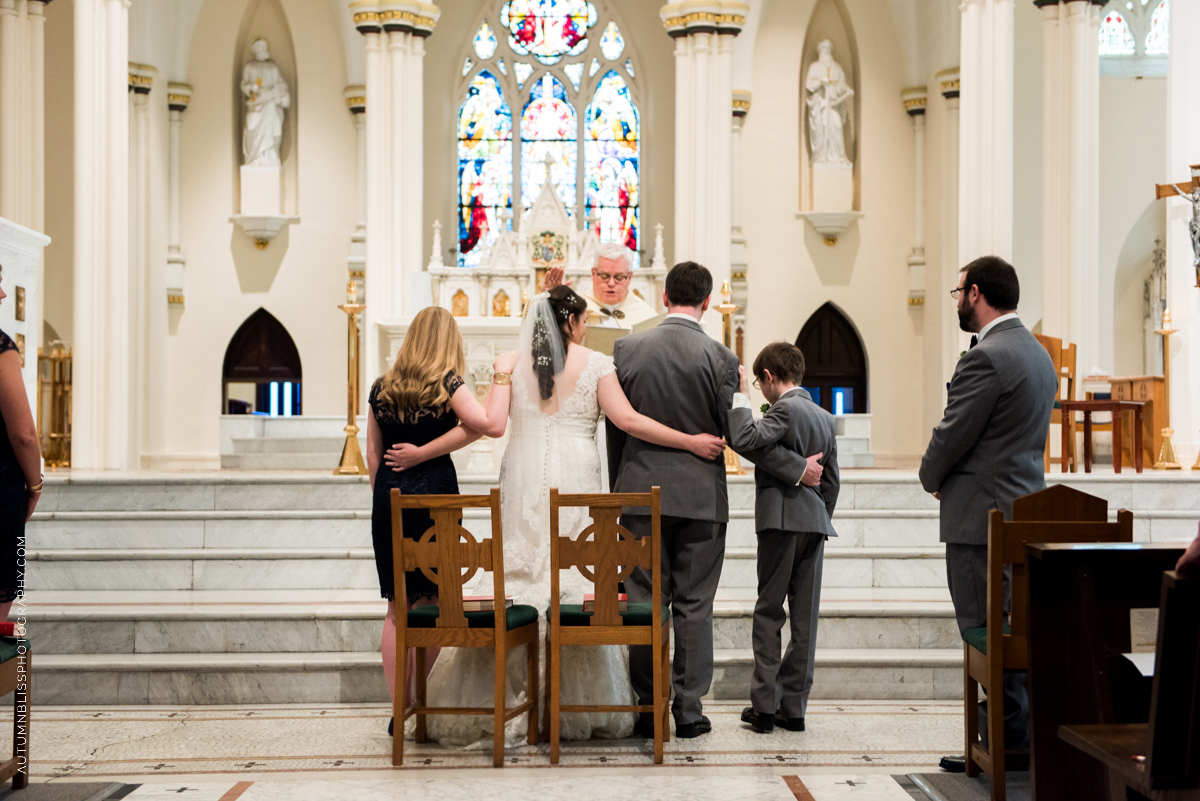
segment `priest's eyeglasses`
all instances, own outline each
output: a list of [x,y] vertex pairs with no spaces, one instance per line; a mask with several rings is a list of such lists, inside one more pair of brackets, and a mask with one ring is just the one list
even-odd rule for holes
[[593,271],[594,276],[603,283],[613,282],[619,284],[627,282],[631,279],[631,273],[618,273],[614,274],[602,272]]

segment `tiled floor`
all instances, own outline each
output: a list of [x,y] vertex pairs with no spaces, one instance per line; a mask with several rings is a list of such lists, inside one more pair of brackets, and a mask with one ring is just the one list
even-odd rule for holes
[[[550,766],[545,745],[508,750],[505,770],[492,769],[490,752],[451,750],[434,743],[406,743],[406,764],[399,770],[391,768],[387,705],[212,707],[41,707],[33,716],[33,781],[117,781],[140,785],[128,798],[254,799],[418,799],[528,797],[529,783],[536,780],[540,799],[620,798],[829,799],[846,797],[907,800],[913,797],[889,776],[933,771],[940,756],[961,749],[961,705],[952,703],[854,702],[813,702],[809,708],[806,733],[755,734],[738,721],[742,702],[709,702],[706,707],[714,732],[696,739],[668,743],[663,767],[652,766],[650,743],[640,740],[564,743],[560,767]],[[0,732],[11,732],[10,712],[0,716]]]

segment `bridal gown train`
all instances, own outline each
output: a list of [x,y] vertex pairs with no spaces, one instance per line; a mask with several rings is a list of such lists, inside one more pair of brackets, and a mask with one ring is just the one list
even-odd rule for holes
[[[615,370],[612,358],[591,351],[572,391],[551,415],[544,412],[530,392],[532,381],[514,378],[510,417],[511,437],[502,462],[500,477],[506,593],[513,596],[514,603],[531,605],[543,613],[540,626],[543,644],[547,625],[544,615],[550,601],[549,538],[549,489],[555,487],[566,494],[602,492],[600,459],[595,438],[600,412],[597,396],[598,381]],[[627,649],[621,646],[564,646],[562,659],[561,690],[563,704],[596,705],[623,705],[636,703],[629,679]],[[493,705],[494,661],[489,649],[443,649],[428,677],[428,701],[431,706],[487,707]],[[480,716],[431,715],[426,717],[428,738],[443,744],[488,749],[492,748],[493,718]],[[632,734],[634,713],[566,713],[562,715],[561,739],[620,738]],[[507,706],[524,702],[528,696],[525,648],[510,651],[507,672]],[[563,602],[579,603],[593,585],[574,569],[560,573],[560,595]],[[563,509],[560,514],[560,536],[576,537],[590,521],[585,510]],[[505,741],[510,746],[524,742],[526,714],[507,723]],[[540,653],[540,687],[545,688],[545,647]],[[415,719],[409,719],[406,735],[411,737]],[[545,704],[541,704],[542,724],[545,728]]]

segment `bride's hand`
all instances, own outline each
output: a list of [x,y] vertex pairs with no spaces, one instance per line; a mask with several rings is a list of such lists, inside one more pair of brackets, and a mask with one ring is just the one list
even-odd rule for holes
[[707,434],[700,434],[691,436],[691,443],[688,450],[703,459],[708,460],[713,460],[723,453],[726,445],[725,440],[722,438]]
[[493,371],[503,373],[511,373],[515,367],[517,362],[517,353],[514,351],[499,355],[493,365]]
[[426,460],[422,448],[409,443],[400,443],[385,452],[384,461],[394,472],[398,472],[415,467]]

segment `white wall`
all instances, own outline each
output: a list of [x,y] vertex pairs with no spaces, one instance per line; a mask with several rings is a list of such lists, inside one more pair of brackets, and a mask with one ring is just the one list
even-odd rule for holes
[[1019,313],[1023,323],[1031,329],[1040,330],[1043,288],[1042,267],[1042,83],[1042,45],[1041,12],[1030,0],[1017,0],[1014,7],[1014,112],[1013,151],[1013,264],[1018,274],[1020,289]]
[[862,337],[869,363],[869,410],[872,414],[872,444],[878,465],[915,464],[927,443],[928,433],[922,422],[922,342],[923,312],[907,306],[907,256],[912,243],[913,127],[899,100],[904,84],[904,64],[886,0],[846,0],[859,51],[861,117],[856,121],[863,218],[830,248],[805,220],[795,218],[800,204],[801,54],[813,1],[768,0],[764,4],[754,52],[753,104],[743,129],[738,184],[749,251],[749,302],[751,313],[745,355],[750,362],[762,347],[774,340],[794,341],[808,316],[830,300],[850,318]]

